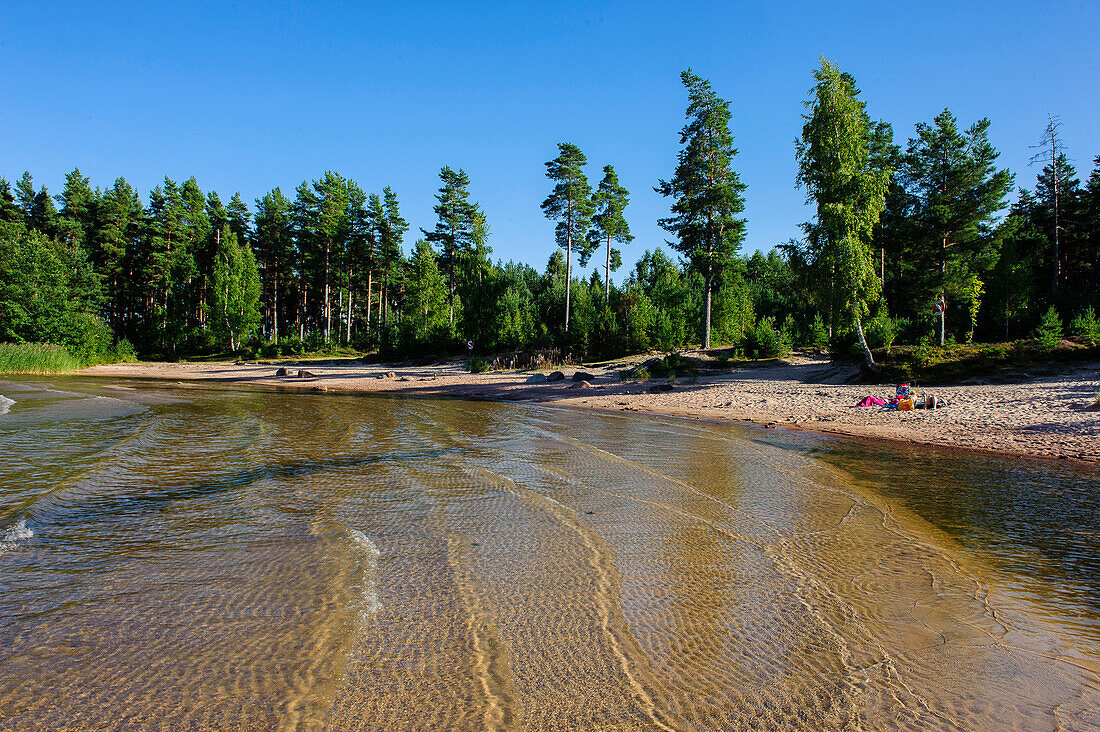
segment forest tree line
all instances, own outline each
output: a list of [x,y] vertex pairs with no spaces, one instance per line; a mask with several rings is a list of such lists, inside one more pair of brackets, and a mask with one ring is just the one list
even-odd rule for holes
[[590,181],[588,160],[577,146],[563,142],[547,166],[548,194],[542,205],[558,243],[541,272],[524,263],[492,261],[491,226],[462,169],[441,168],[434,227],[411,237],[395,191],[366,192],[353,180],[332,172],[299,185],[291,198],[276,187],[249,207],[237,193],[226,202],[192,178],[180,183],[167,178],[144,199],[123,177],[102,190],[75,169],[55,196],[26,173],[13,184],[0,177],[0,342],[59,342],[88,361],[118,351],[168,358],[230,350],[286,354],[345,347],[391,355],[460,352],[470,340],[480,353],[555,346],[588,358],[697,344],[730,346],[748,356],[770,356],[799,345],[871,352],[894,342],[937,343],[1026,338],[1051,308],[1065,318],[1086,318],[1100,301],[1100,156],[1083,184],[1061,143],[1057,120],[1053,117],[1036,151],[1041,166],[1032,189],[1020,187],[1009,206],[1015,176],[998,165],[987,119],[961,122],[946,109],[897,143],[891,124],[870,118],[854,79],[824,59],[815,76],[795,153],[799,166],[797,181],[815,212],[801,239],[779,244],[768,254],[743,255],[745,189],[736,171],[729,103],[689,69],[681,75],[689,99],[676,162],[654,188],[670,199],[670,215],[659,222],[669,233],[674,260],[660,248],[645,251],[620,287],[610,280],[630,243],[629,196],[610,163]]

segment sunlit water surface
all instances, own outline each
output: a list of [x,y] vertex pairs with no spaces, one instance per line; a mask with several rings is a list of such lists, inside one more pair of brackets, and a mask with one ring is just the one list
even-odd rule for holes
[[1093,729],[1100,728],[1100,478],[1095,470],[1052,463],[872,446],[802,434],[495,403],[239,391],[76,379],[0,381],[0,727],[5,729],[108,728],[273,729]]

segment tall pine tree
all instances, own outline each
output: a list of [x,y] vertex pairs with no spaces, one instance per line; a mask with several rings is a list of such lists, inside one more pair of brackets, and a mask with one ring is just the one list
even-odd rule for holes
[[671,207],[672,216],[658,221],[663,228],[678,237],[671,246],[686,257],[703,278],[704,296],[702,335],[703,348],[709,348],[711,343],[712,293],[724,274],[733,266],[745,235],[745,219],[737,217],[744,209],[743,191],[745,187],[732,167],[732,159],[737,153],[729,127],[729,102],[718,97],[707,80],[701,78],[688,69],[681,73],[681,81],[688,91],[687,122],[681,131],[678,163],[671,180],[661,180],[655,191],[675,199]]
[[571,267],[573,247],[578,245],[583,250],[587,248],[585,237],[594,210],[591,200],[591,187],[583,170],[588,161],[579,148],[571,143],[563,142],[558,144],[559,156],[546,164],[546,176],[555,183],[554,189],[541,205],[546,218],[556,221],[555,238],[558,246],[566,250],[565,271],[565,303],[564,330],[568,333],[571,307]]
[[589,233],[589,247],[604,245],[605,251],[604,304],[608,307],[610,300],[610,272],[617,270],[621,263],[621,253],[612,247],[612,241],[625,245],[634,239],[624,215],[625,206],[629,203],[629,193],[620,183],[614,168],[607,164],[603,168],[604,175],[593,197],[595,213],[592,219],[593,226]]

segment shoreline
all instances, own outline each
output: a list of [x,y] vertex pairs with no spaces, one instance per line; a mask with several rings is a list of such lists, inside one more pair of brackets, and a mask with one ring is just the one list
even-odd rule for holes
[[[309,371],[311,377],[275,376],[278,365],[219,363],[125,363],[88,367],[73,375],[202,383],[209,382],[329,392],[435,396],[539,403],[607,412],[746,423],[905,446],[928,445],[969,452],[1069,460],[1091,466],[1100,461],[1100,411],[1092,406],[1100,379],[1100,364],[1085,363],[1021,383],[985,383],[975,378],[958,385],[931,388],[926,391],[948,400],[947,408],[906,412],[851,406],[867,395],[884,397],[893,393],[893,385],[852,384],[854,368],[819,358],[797,356],[776,363],[705,374],[678,380],[670,391],[650,390],[667,380],[619,381],[618,371],[634,364],[622,361],[597,367],[567,367],[565,380],[554,383],[538,382],[537,372],[506,371],[471,374],[458,363],[427,366],[402,366],[370,364],[285,366],[288,372]],[[570,379],[577,370],[591,374],[591,381],[575,382]]]

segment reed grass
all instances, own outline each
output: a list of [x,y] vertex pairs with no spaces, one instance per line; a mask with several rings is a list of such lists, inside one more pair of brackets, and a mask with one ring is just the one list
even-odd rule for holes
[[76,371],[82,367],[80,360],[70,354],[66,348],[60,345],[39,343],[0,343],[0,373],[13,374],[55,374]]

